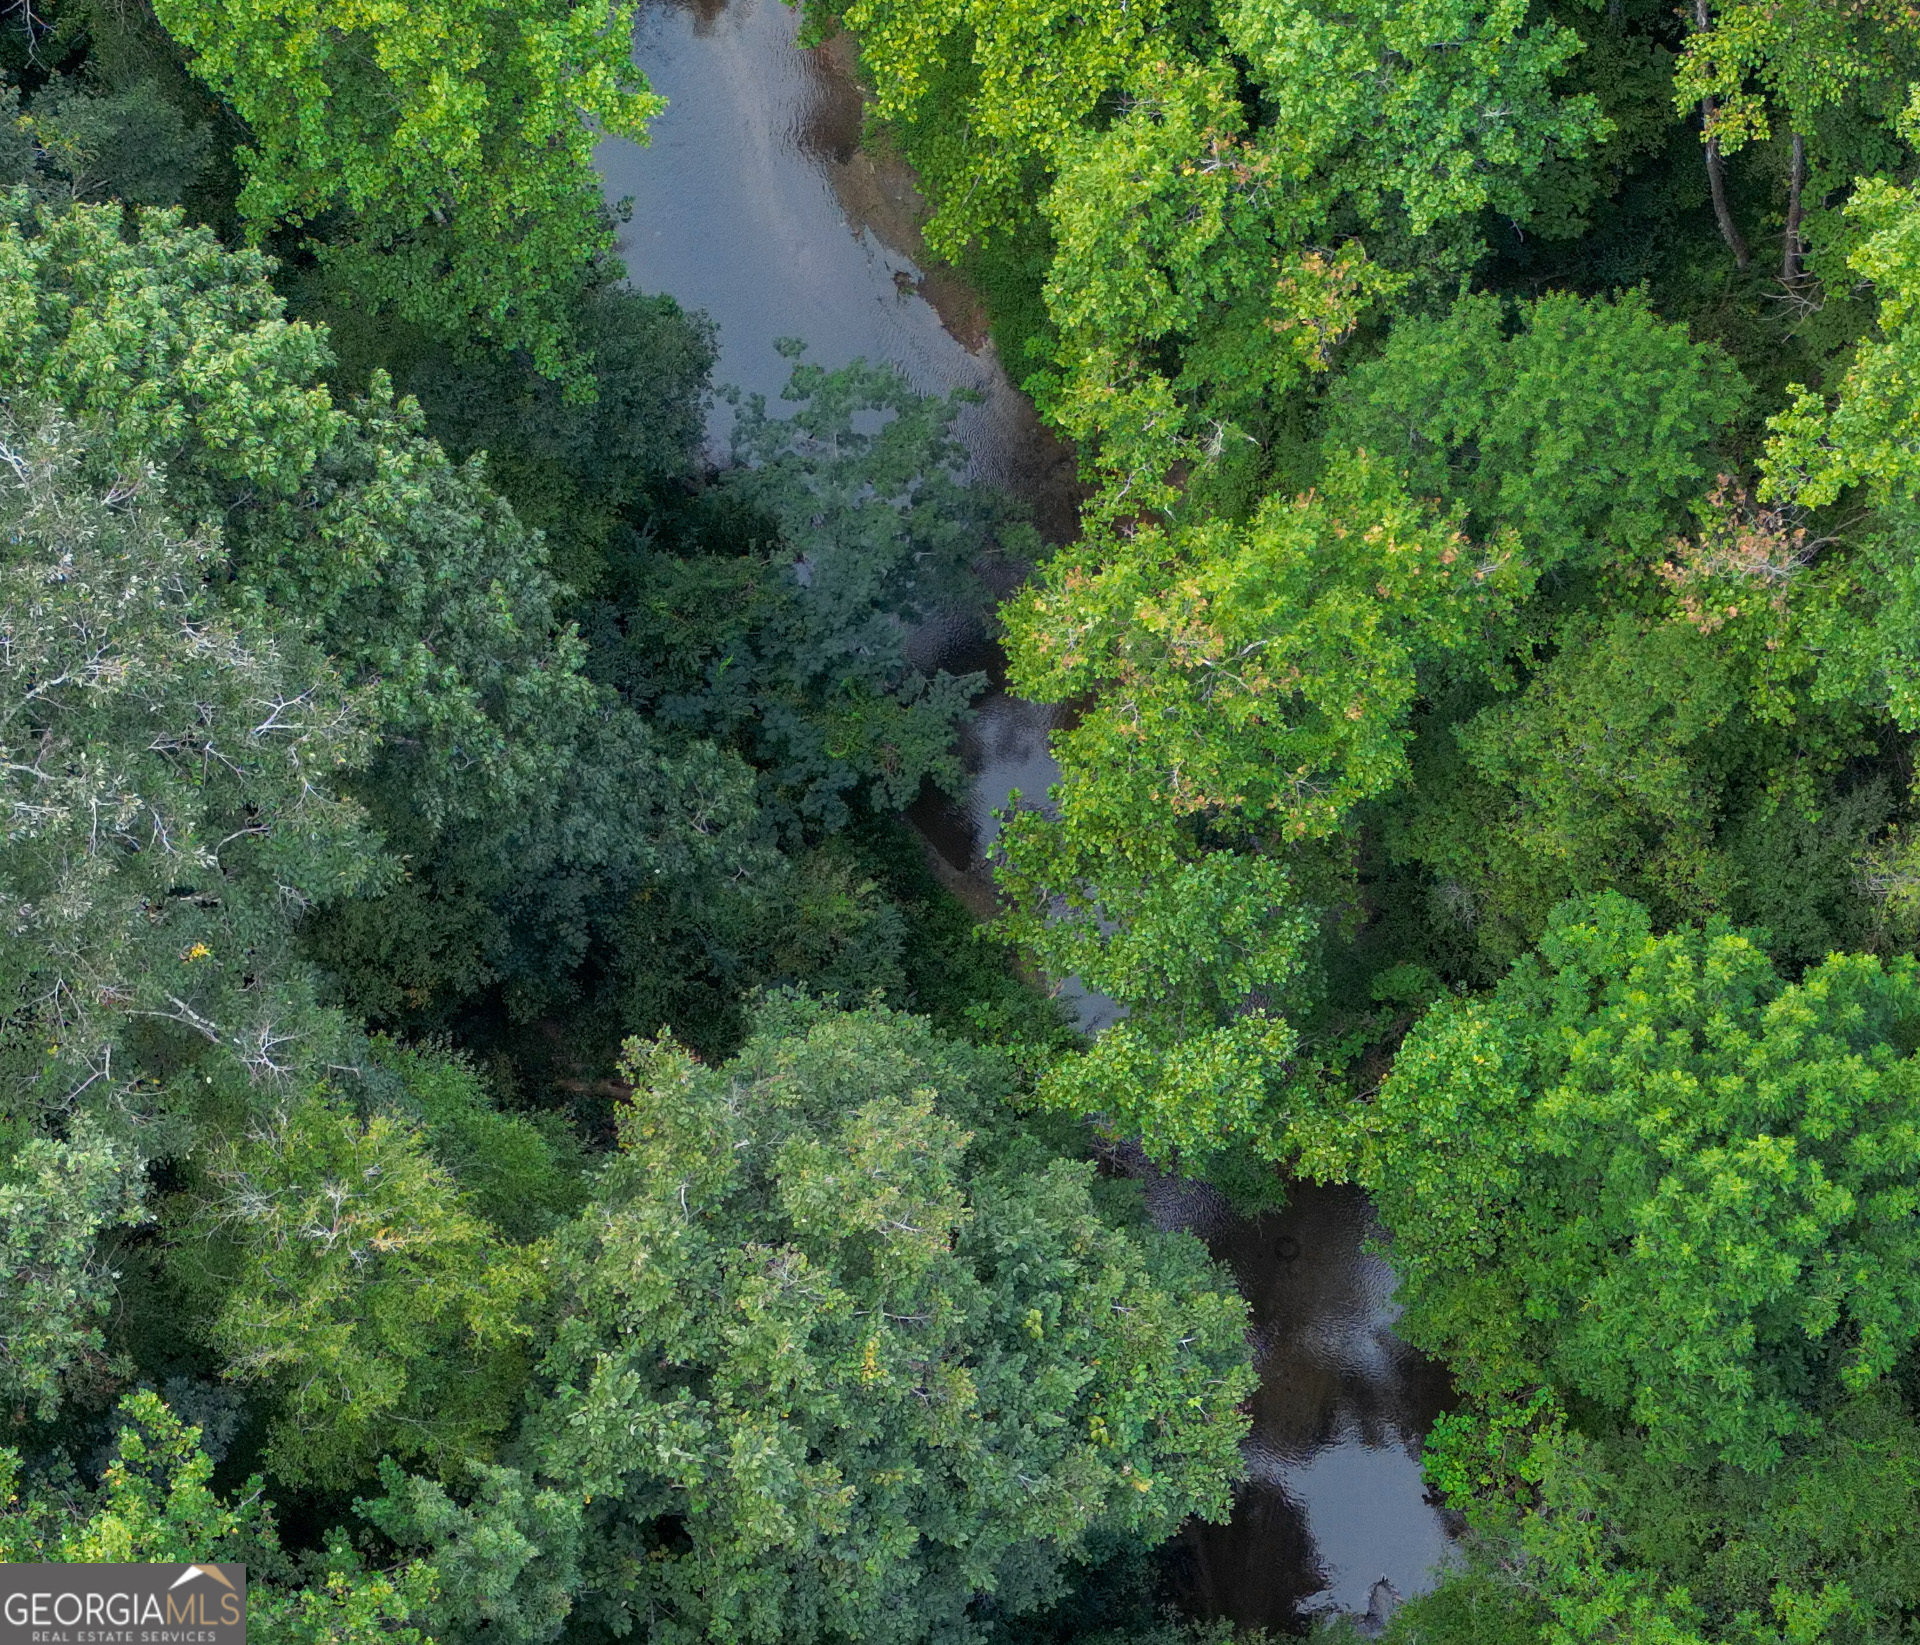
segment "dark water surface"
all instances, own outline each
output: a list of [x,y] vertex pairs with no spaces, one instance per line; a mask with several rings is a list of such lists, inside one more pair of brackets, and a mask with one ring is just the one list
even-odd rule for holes
[[[915,229],[920,205],[909,172],[860,152],[861,102],[840,48],[795,49],[796,14],[778,0],[655,0],[640,13],[635,57],[670,104],[647,147],[609,140],[596,156],[611,198],[634,201],[620,247],[634,283],[706,310],[720,325],[718,378],[776,400],[789,368],[772,347],[776,337],[803,336],[811,360],[832,368],[859,357],[894,362],[923,393],[970,387],[984,397],[957,421],[978,477],[1023,495],[1055,541],[1071,529],[1074,483],[1072,456],[1045,432],[996,359],[973,298],[949,276],[923,268]],[[1392,1271],[1368,1246],[1376,1230],[1365,1198],[1355,1190],[1293,1185],[1284,1211],[1242,1218],[1206,1186],[1160,1176],[1136,1159],[1157,1222],[1194,1231],[1233,1272],[1251,1307],[1262,1379],[1247,1454],[1250,1475],[1228,1526],[1189,1528],[1174,1559],[1178,1584],[1193,1610],[1284,1631],[1325,1610],[1365,1612],[1383,1580],[1402,1596],[1424,1588],[1449,1547],[1444,1517],[1426,1501],[1417,1460],[1422,1437],[1446,1399],[1445,1376],[1393,1336]],[[923,803],[913,816],[962,893],[981,906],[992,896],[982,865],[1011,790],[1039,799],[1057,771],[1046,745],[1057,712],[995,690],[980,703],[962,749],[973,784],[964,799]],[[1068,983],[1062,990],[1090,1031],[1113,1019],[1114,1006]],[[952,657],[954,668],[981,667],[981,657]],[[724,406],[711,431],[724,438]]]
[[1445,1372],[1392,1335],[1394,1274],[1368,1247],[1378,1232],[1367,1198],[1356,1189],[1293,1183],[1283,1210],[1251,1218],[1237,1215],[1206,1185],[1147,1174],[1148,1203],[1157,1223],[1197,1233],[1233,1272],[1250,1305],[1261,1384],[1252,1404],[1253,1428],[1245,1452],[1250,1471],[1228,1526],[1190,1525],[1176,1566],[1183,1595],[1195,1611],[1280,1630],[1297,1618],[1329,1609],[1363,1613],[1387,1600],[1377,1583],[1403,1598],[1424,1589],[1449,1551],[1449,1533],[1442,1514],[1426,1500],[1419,1461],[1422,1439],[1450,1395]]

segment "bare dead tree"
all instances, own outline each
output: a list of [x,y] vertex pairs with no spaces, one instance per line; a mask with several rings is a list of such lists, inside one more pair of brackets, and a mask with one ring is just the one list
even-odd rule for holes
[[[1714,212],[1722,235],[1734,255],[1738,267],[1744,270],[1751,264],[1748,249],[1733,218],[1726,198],[1724,161],[1714,129],[1715,99],[1709,94],[1701,100],[1701,113],[1706,155],[1706,167]],[[1704,34],[1710,27],[1709,0],[1694,0],[1694,20],[1696,28]]]
[[1791,289],[1801,279],[1803,248],[1801,233],[1803,210],[1803,196],[1807,173],[1805,141],[1802,134],[1795,132],[1791,138],[1791,156],[1789,178],[1789,198],[1785,232],[1781,279]]
[[46,19],[36,14],[31,0],[0,0],[0,20],[10,16],[18,16],[22,21],[25,37],[28,61],[39,63],[36,47],[41,37],[50,32],[50,25]]

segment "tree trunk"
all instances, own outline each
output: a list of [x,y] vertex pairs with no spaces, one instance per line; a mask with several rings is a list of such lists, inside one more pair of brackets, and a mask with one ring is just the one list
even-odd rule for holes
[[[1701,108],[1706,154],[1706,165],[1712,202],[1718,226],[1740,269],[1745,270],[1750,262],[1748,250],[1729,209],[1726,197],[1723,160],[1717,137],[1712,135],[1712,118],[1715,106],[1711,95],[1702,98]],[[1694,18],[1697,29],[1704,34],[1710,27],[1708,0],[1694,0]]]
[[1804,137],[1797,132],[1792,135],[1788,206],[1782,268],[1782,281],[1789,286],[1795,285],[1801,278],[1803,194],[1806,177],[1806,154]]

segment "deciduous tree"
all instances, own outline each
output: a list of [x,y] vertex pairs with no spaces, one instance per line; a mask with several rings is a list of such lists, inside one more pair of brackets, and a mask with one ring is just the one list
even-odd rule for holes
[[284,1481],[350,1485],[370,1474],[382,1454],[422,1458],[441,1472],[463,1475],[507,1426],[528,1367],[529,1310],[543,1288],[537,1257],[506,1247],[428,1151],[426,1136],[402,1115],[377,1111],[363,1117],[336,1095],[314,1090],[200,1143],[191,1161],[194,1183],[177,1210],[169,1268],[190,1294],[229,1379],[266,1388],[274,1414],[268,1460]]
[[317,250],[335,278],[362,302],[385,305],[446,331],[530,352],[545,372],[587,385],[570,323],[572,303],[612,241],[590,152],[603,133],[644,140],[648,122],[664,106],[631,59],[631,9],[617,0],[541,0],[536,6],[491,0],[355,0],[346,6],[263,4],[253,0],[159,0],[156,16],[191,56],[192,69],[229,101],[250,129],[239,208],[258,238],[281,226],[302,230],[333,219]]
[[914,1020],[875,1010],[836,1015],[792,999],[771,1005],[739,1059],[704,1069],[668,1042],[630,1047],[634,1100],[621,1120],[622,1150],[567,1250],[567,1316],[545,1364],[555,1392],[534,1423],[541,1472],[586,1502],[586,1617],[618,1630],[643,1617],[657,1638],[805,1641],[850,1637],[905,1641],[979,1633],[978,1603],[1015,1615],[1049,1599],[1095,1529],[1157,1538],[1191,1513],[1222,1513],[1244,1422],[1235,1407],[1249,1388],[1242,1305],[1188,1237],[1149,1235],[1103,1221],[1090,1196],[1091,1168],[1024,1143],[996,1113],[1007,1076],[992,1056],[940,1040]]
[[1799,1436],[1817,1434],[1830,1401],[1886,1380],[1920,1331],[1920,1287],[1914,1282],[1920,1161],[1914,1150],[1920,1075],[1908,1046],[1920,1009],[1920,976],[1911,960],[1837,954],[1789,984],[1751,938],[1722,924],[1655,935],[1639,906],[1613,895],[1564,907],[1540,947],[1488,998],[1439,1005],[1405,1042],[1370,1120],[1367,1177],[1393,1239],[1410,1339],[1445,1353],[1470,1391],[1491,1399],[1544,1383],[1642,1431],[1657,1453],[1711,1455],[1753,1470],[1776,1465]]

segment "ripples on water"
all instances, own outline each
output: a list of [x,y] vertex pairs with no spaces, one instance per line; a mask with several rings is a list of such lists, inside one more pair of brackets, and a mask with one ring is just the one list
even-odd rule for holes
[[[640,13],[635,57],[670,103],[647,148],[610,140],[596,154],[611,199],[633,199],[620,246],[634,283],[707,311],[720,326],[719,380],[777,400],[790,368],[772,347],[777,337],[803,336],[810,361],[832,368],[862,357],[895,363],[921,393],[969,387],[985,397],[956,421],[977,477],[1026,497],[1056,539],[1071,522],[1073,463],[1009,382],[963,293],[914,259],[917,200],[908,174],[860,152],[860,96],[834,52],[795,49],[796,14],[777,0],[658,0]],[[1190,1526],[1176,1553],[1176,1581],[1193,1610],[1286,1631],[1328,1608],[1365,1612],[1383,1580],[1403,1595],[1423,1588],[1448,1547],[1443,1516],[1426,1501],[1418,1464],[1420,1442],[1446,1397],[1445,1375],[1393,1336],[1392,1270],[1365,1248],[1375,1229],[1365,1197],[1351,1189],[1293,1185],[1284,1211],[1240,1218],[1207,1186],[1159,1176],[1135,1158],[1156,1221],[1196,1232],[1234,1273],[1251,1306],[1261,1377],[1247,1454],[1250,1472],[1229,1526]],[[1046,744],[1059,712],[994,690],[980,703],[961,750],[973,784],[963,800],[929,796],[913,817],[969,900],[984,908],[992,894],[982,867],[1010,791],[1038,800],[1058,774]],[[955,633],[940,660],[959,670],[996,664],[976,636]],[[1114,1019],[1113,1003],[1070,985],[1062,990],[1092,1032]],[[728,411],[721,404],[709,432],[723,447]]]

